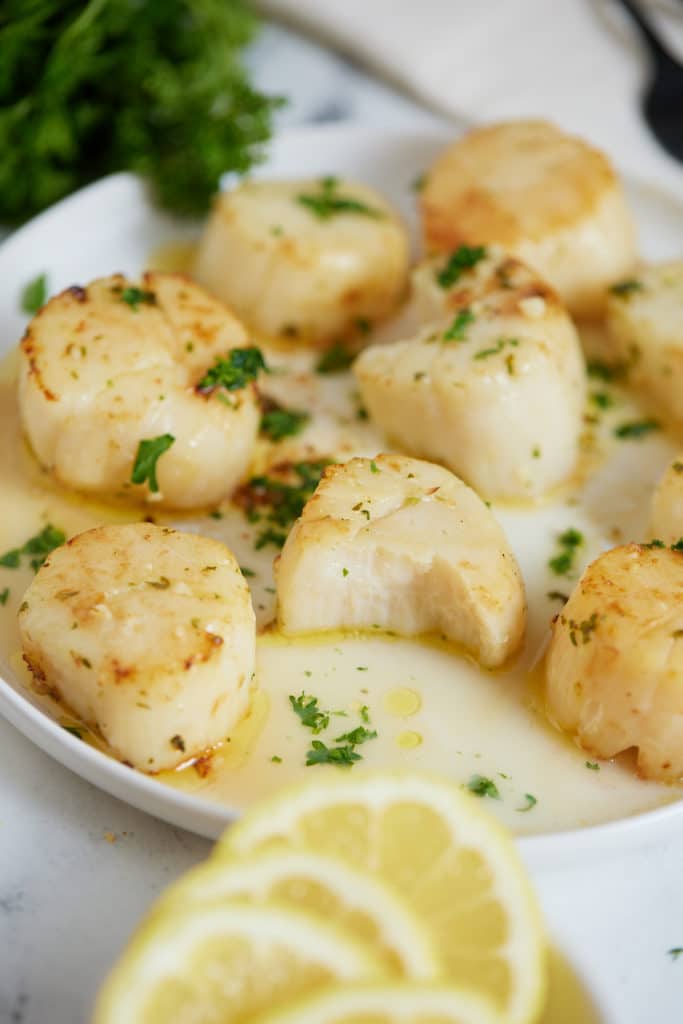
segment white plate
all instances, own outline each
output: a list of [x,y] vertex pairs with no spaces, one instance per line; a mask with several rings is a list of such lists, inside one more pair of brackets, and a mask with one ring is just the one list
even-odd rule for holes
[[[51,291],[118,270],[133,274],[143,269],[152,250],[163,243],[195,235],[196,227],[176,223],[153,208],[143,185],[131,175],[119,174],[101,181],[57,205],[12,236],[0,250],[0,308],[2,312],[1,356],[12,348],[24,330],[25,318],[18,309],[17,297],[26,281],[43,269],[49,273]],[[299,131],[277,139],[272,145],[269,161],[257,170],[260,176],[336,173],[350,175],[380,187],[401,211],[411,226],[415,227],[414,196],[411,185],[448,138],[439,132],[397,133],[335,126]],[[44,711],[6,664],[4,680],[0,679],[0,710],[6,718],[52,757],[102,789],[158,817],[208,837],[216,837],[234,815],[234,808],[176,790],[126,767],[70,735]],[[683,803],[676,803],[623,820],[575,831],[522,838],[519,843],[527,860],[538,865],[573,860],[583,851],[611,850],[628,838],[631,843],[683,811]],[[629,190],[646,256],[657,258],[678,255],[683,231],[683,206],[646,186],[630,184]],[[503,516],[504,524],[514,539],[520,523]],[[593,500],[601,500],[599,486]]]

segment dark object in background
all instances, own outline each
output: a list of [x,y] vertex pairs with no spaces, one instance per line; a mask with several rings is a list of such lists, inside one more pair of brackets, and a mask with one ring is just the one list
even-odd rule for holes
[[269,137],[272,110],[282,102],[252,90],[239,60],[240,50],[252,37],[256,22],[243,0],[5,0],[0,6],[0,223],[18,223],[103,174],[128,168],[149,177],[156,197],[163,206],[184,215],[204,212],[224,170],[245,172],[259,155],[258,145]]
[[683,162],[683,66],[669,52],[651,23],[635,0],[620,0],[621,4],[629,13],[638,28],[651,60],[652,76],[642,98],[642,105],[645,118],[652,132],[663,147],[678,160]]

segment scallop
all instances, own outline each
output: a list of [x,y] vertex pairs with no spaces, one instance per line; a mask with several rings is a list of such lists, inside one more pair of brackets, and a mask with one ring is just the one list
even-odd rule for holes
[[525,265],[493,248],[463,246],[447,257],[429,261],[415,272],[415,292],[423,317],[432,320],[412,338],[384,345],[373,345],[363,351],[353,365],[364,405],[372,418],[400,450],[444,464],[487,498],[536,498],[571,475],[577,457],[585,394],[584,363],[576,330],[553,289]]
[[329,178],[318,180],[248,182],[217,198],[200,244],[196,272],[199,281],[222,300],[230,304],[251,328],[267,335],[283,337],[323,346],[349,334],[364,334],[375,321],[383,319],[395,309],[407,286],[409,246],[405,227],[383,197],[367,186],[344,180]]
[[670,781],[683,777],[683,552],[665,547],[630,544],[607,551],[588,566],[554,625],[546,662],[546,690],[548,713],[558,726],[576,739],[588,754],[600,758],[610,758],[636,747],[638,773],[646,778]]
[[104,739],[117,758],[147,773],[168,769],[201,754],[228,737],[247,711],[255,659],[255,620],[248,587],[230,550],[215,540],[145,523],[103,526],[79,534],[51,553],[27,590],[18,616],[23,652],[38,688],[48,693]]
[[[228,309],[182,275],[147,273],[138,285],[119,275],[98,279],[84,287],[72,287],[51,299],[32,320],[21,343],[19,398],[22,426],[39,461],[62,484],[86,492],[105,495],[119,494],[181,508],[194,508],[217,502],[235,487],[248,468],[258,430],[259,411],[253,382],[233,390],[200,386],[208,370],[224,361],[238,361],[248,351],[246,331]],[[158,455],[154,470],[139,486],[132,481],[143,441]]]
[[554,286],[573,316],[591,318],[602,315],[606,285],[630,272],[636,258],[635,232],[621,184],[605,154],[544,120],[514,120],[476,128],[446,149],[431,168],[419,198],[424,240],[428,251],[451,251],[463,244],[476,245],[498,243],[533,267]]
[[396,455],[379,455],[376,459],[358,458],[327,468],[318,487],[290,533],[276,567],[279,625],[286,635],[341,629],[391,630],[406,636],[435,632],[457,642],[488,667],[500,665],[517,651],[524,636],[526,613],[524,589],[519,569],[500,525],[477,495],[449,471],[427,462]]

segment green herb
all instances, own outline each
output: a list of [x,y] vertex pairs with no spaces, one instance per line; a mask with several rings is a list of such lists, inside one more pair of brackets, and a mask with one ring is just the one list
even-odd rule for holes
[[355,321],[355,325],[360,334],[367,335],[371,332],[372,328],[372,324],[370,320],[365,317],[357,317]]
[[5,587],[0,593],[0,605],[4,606],[7,602],[10,594],[10,590],[9,587]]
[[532,458],[536,459],[540,458],[541,454],[541,450],[539,446],[535,446],[532,450]]
[[622,298],[630,296],[633,293],[637,291],[643,290],[643,283],[635,279],[629,279],[616,283],[609,288],[609,292],[614,295]]
[[272,763],[282,763],[282,757],[281,757],[277,755],[273,755],[270,759]]
[[80,740],[83,740],[82,729],[78,727],[70,725],[63,725],[62,728],[66,731]]
[[426,172],[420,174],[412,181],[411,186],[412,190],[419,193],[423,190],[428,180]]
[[29,556],[29,565],[36,571],[41,567],[50,552],[64,543],[66,537],[63,531],[48,524],[37,534],[27,540],[21,548],[13,549],[0,556],[0,566],[7,568],[18,568],[22,555]]
[[457,313],[449,328],[442,334],[442,341],[449,341],[453,340],[460,341],[464,340],[466,328],[477,319],[470,309],[464,309]]
[[518,339],[512,338],[499,338],[495,345],[486,349],[480,350],[472,357],[476,360],[482,360],[498,354],[502,352],[504,348],[508,346],[515,347],[519,345]]
[[348,568],[344,567],[342,569],[342,575],[343,577],[347,577],[349,575],[349,571]]
[[246,172],[259,155],[259,145],[269,137],[272,110],[280,103],[252,90],[240,60],[240,51],[252,38],[257,23],[242,0],[200,0],[167,0],[163,2],[119,0],[85,0],[81,3],[34,0],[28,5],[16,0],[2,10],[2,74],[0,80],[0,136],[4,153],[0,174],[0,223],[19,223],[94,179],[113,172],[128,169],[150,178],[156,197],[167,207],[182,214],[205,213],[225,171]]
[[486,247],[471,247],[467,245],[462,245],[451,254],[445,264],[436,274],[437,283],[443,288],[449,288],[456,284],[462,274],[471,269],[486,256]]
[[254,545],[258,551],[269,543],[279,548],[283,546],[289,529],[301,514],[306,503],[315,491],[324,470],[330,463],[326,460],[299,462],[292,465],[287,464],[281,471],[285,479],[274,476],[255,476],[239,489],[236,495],[237,502],[242,505],[250,521],[257,522],[264,517],[269,525],[258,535]]
[[269,372],[260,348],[255,347],[233,348],[226,358],[219,358],[196,385],[196,390],[203,394],[209,394],[218,389],[230,391],[240,390],[256,379],[260,371]]
[[140,304],[156,305],[156,297],[155,293],[132,286],[123,289],[120,293],[121,300],[129,306],[133,312],[137,312]]
[[584,646],[590,641],[592,635],[598,627],[599,619],[597,612],[593,612],[589,618],[578,623],[571,619],[568,621],[570,642],[575,646],[579,646],[578,639],[579,635]]
[[585,761],[585,767],[590,770],[596,771],[600,770],[600,765],[596,762]]
[[171,738],[170,742],[173,747],[181,752],[185,752],[186,748],[185,742],[182,736],[178,734],[176,734]]
[[369,724],[370,718],[369,713],[369,709],[367,705],[363,705],[359,711],[362,723]]
[[321,741],[315,739],[312,743],[312,748],[306,753],[306,766],[311,766],[319,764],[332,764],[344,766],[350,766],[354,763],[362,759],[360,754],[357,753],[352,745],[348,745],[329,748]]
[[42,273],[26,284],[21,293],[21,309],[26,313],[33,316],[45,303],[47,296],[47,277],[45,273]]
[[249,568],[240,566],[240,570],[242,574],[245,578],[251,578],[256,576],[255,572]]
[[537,798],[531,794],[527,793],[523,795],[526,802],[525,806],[515,809],[519,812],[522,813],[530,811],[537,803]]
[[318,705],[318,698],[311,695],[307,695],[302,691],[299,697],[289,696],[289,701],[293,710],[299,717],[303,726],[311,729],[314,734],[318,734],[329,726],[329,712],[323,712]]
[[467,784],[467,789],[475,795],[482,797],[488,796],[493,799],[500,799],[500,795],[496,785],[492,779],[474,773]]
[[587,363],[587,373],[589,377],[606,382],[612,382],[625,376],[626,368],[624,364],[607,364],[599,360],[592,360]]
[[654,539],[648,543],[641,545],[647,549],[662,549],[666,547],[665,543],[659,539]]
[[354,214],[379,219],[384,217],[383,212],[349,196],[342,195],[337,192],[338,180],[333,177],[325,177],[319,182],[320,190],[317,194],[298,194],[295,200],[307,209],[320,220],[326,221],[337,215],[348,214]]
[[375,460],[370,461],[370,471],[374,474],[380,473],[380,470]]
[[604,410],[611,408],[614,404],[614,400],[613,396],[606,392],[595,392],[590,395],[590,399],[599,409]]
[[355,355],[340,342],[336,342],[319,358],[315,368],[317,373],[322,374],[333,374],[348,369],[354,360]]
[[293,436],[299,434],[310,420],[310,415],[306,412],[286,409],[279,407],[265,412],[262,417],[260,426],[261,432],[274,442],[289,436]]
[[670,546],[672,551],[679,552],[683,551],[683,536]]
[[683,955],[683,947],[673,947],[667,951],[668,954],[674,961],[678,959],[679,956]]
[[618,426],[614,429],[614,435],[620,439],[639,439],[652,432],[660,429],[660,423],[654,419],[646,419],[646,420],[626,422]]
[[161,455],[167,451],[174,443],[176,437],[167,433],[156,438],[140,441],[131,475],[131,483],[136,484],[143,484],[147,482],[152,493],[157,493],[159,489],[156,473],[157,462]]
[[364,725],[360,725],[352,730],[341,735],[335,738],[335,743],[348,743],[354,746],[359,745],[377,737],[377,731],[367,729]]
[[561,601],[565,603],[569,600],[569,596],[562,592],[556,591],[549,591],[546,595],[548,599],[553,600],[557,600]]
[[573,567],[578,548],[582,546],[584,542],[583,535],[577,530],[573,528],[569,528],[560,535],[558,539],[558,543],[561,549],[559,553],[548,561],[548,566],[556,575],[567,575]]
[[209,513],[210,517],[214,519],[219,520],[223,519],[223,514],[219,509],[214,509]]
[[679,461],[675,461],[671,467],[674,472],[679,473],[683,473],[683,462]]

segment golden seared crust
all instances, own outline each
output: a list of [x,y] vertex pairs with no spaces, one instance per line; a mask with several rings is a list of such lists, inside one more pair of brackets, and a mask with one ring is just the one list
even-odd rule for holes
[[606,156],[578,138],[567,135],[550,123],[540,120],[519,120],[490,125],[470,132],[444,151],[430,170],[420,200],[424,241],[428,250],[449,250],[465,242],[493,242],[513,246],[524,240],[538,241],[547,235],[571,226],[593,212],[600,199],[617,184],[616,174]]

